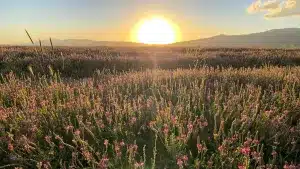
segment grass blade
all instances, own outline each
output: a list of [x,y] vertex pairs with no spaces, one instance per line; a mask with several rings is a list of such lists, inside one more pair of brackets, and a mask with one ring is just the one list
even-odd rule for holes
[[25,31],[30,40],[33,45],[34,45],[34,43],[30,35],[26,29],[25,30]]

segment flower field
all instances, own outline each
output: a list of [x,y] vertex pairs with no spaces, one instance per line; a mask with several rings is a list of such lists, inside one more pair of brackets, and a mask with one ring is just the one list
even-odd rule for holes
[[[112,168],[134,169],[175,168],[185,169],[220,168],[248,169],[252,168],[265,169],[281,168],[296,169],[300,167],[300,50],[236,49],[167,49],[163,48],[115,49],[85,49],[58,48],[54,51],[46,48],[36,53],[33,48],[1,47],[0,61],[0,168],[37,168],[41,169],[60,168],[95,168],[99,169]],[[153,56],[153,51],[159,51]]]

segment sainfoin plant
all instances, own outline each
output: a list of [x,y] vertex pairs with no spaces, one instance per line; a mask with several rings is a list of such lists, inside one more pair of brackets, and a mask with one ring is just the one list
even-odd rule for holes
[[118,73],[110,73],[98,71],[94,76],[82,79],[69,79],[61,76],[60,72],[50,66],[45,74],[35,72],[35,66],[29,68],[29,73],[20,76],[15,73],[4,73],[0,78],[0,168],[38,168],[42,169],[59,168],[97,168],[101,169],[110,168],[138,169],[157,168],[228,168],[245,169],[256,168],[281,168],[290,169],[299,168],[300,160],[299,152],[300,148],[300,101],[299,97],[300,85],[300,67],[288,67],[268,66],[247,68],[219,67],[202,65],[194,69],[176,69],[168,70],[156,69]]

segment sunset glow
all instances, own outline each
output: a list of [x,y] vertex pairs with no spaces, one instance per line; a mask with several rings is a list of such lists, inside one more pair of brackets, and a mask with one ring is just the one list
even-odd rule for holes
[[148,44],[168,44],[176,42],[178,38],[179,34],[179,32],[174,24],[163,18],[157,17],[152,17],[154,18],[143,20],[137,25],[137,26],[135,34],[136,38],[136,41],[141,43]]

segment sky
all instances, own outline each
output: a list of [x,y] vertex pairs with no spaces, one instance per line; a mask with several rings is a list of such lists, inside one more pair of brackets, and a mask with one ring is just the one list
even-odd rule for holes
[[29,41],[24,30],[26,28],[34,39],[47,39],[50,37],[60,39],[87,39],[103,41],[132,41],[130,33],[135,25],[142,19],[151,16],[162,16],[178,26],[181,34],[181,41],[204,38],[221,34],[228,34],[232,35],[259,32],[274,29],[297,27],[300,28],[300,0],[0,0],[0,44],[9,44],[24,43]]

